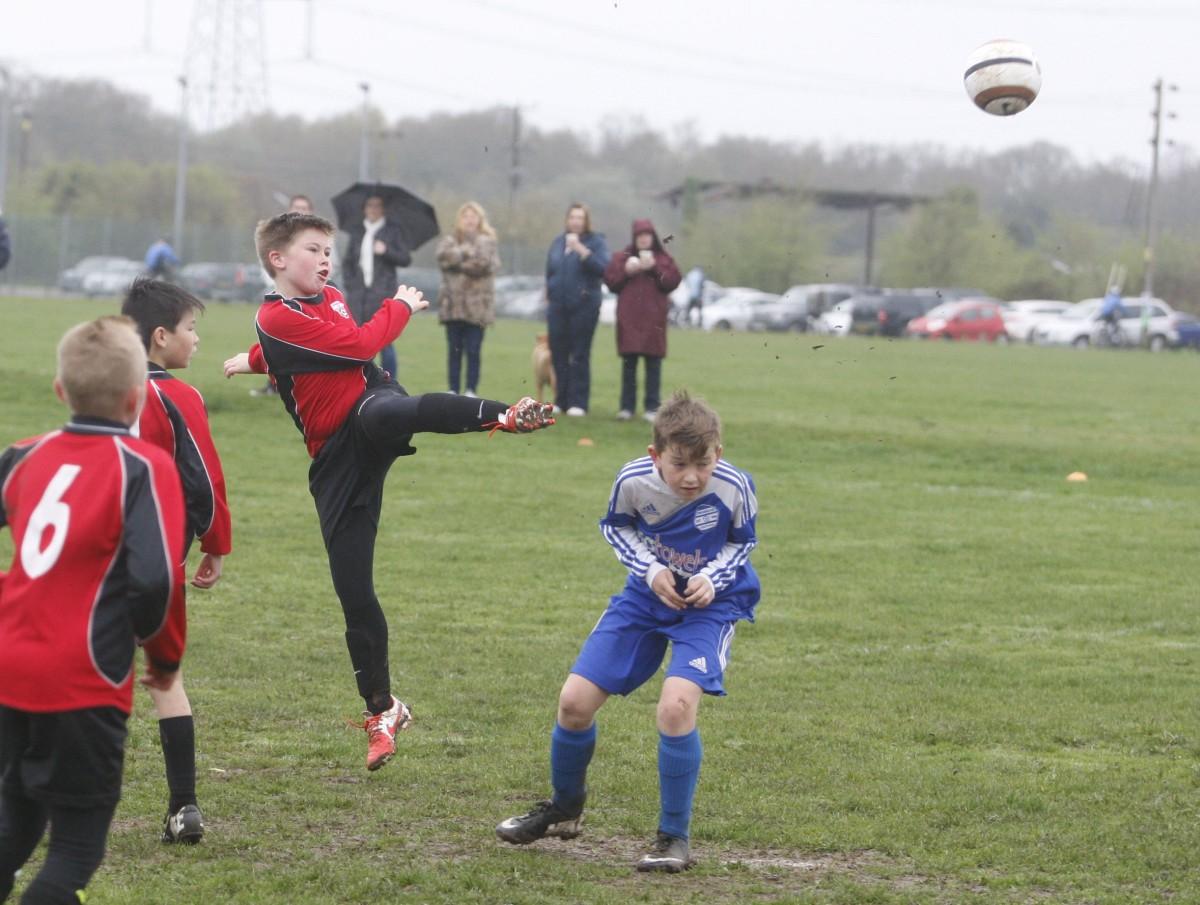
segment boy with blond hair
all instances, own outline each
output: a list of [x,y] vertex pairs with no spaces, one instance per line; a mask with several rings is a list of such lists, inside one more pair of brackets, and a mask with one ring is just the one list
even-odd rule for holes
[[[231,520],[222,468],[210,430],[205,403],[198,391],[169,372],[188,367],[199,343],[195,317],[205,309],[203,303],[182,287],[158,279],[140,278],[129,287],[121,311],[133,320],[145,347],[148,364],[146,401],[137,424],[138,436],[169,453],[177,465],[185,495],[187,526],[183,557],[184,565],[193,540],[199,539],[203,555],[190,583],[201,590],[213,587],[222,575],[223,559],[231,551]],[[205,828],[196,795],[195,734],[193,711],[180,674],[169,690],[149,689],[157,716],[169,794],[169,799],[160,838],[163,843],[196,844],[203,838]],[[185,606],[185,584],[177,586],[178,606]]]
[[595,715],[611,694],[629,695],[660,668],[670,642],[671,652],[657,709],[660,814],[655,842],[637,865],[639,871],[679,872],[691,866],[689,834],[693,798],[703,753],[695,720],[702,695],[725,695],[723,678],[737,621],[752,619],[762,589],[748,558],[756,543],[757,502],[752,478],[722,460],[720,420],[710,406],[680,391],[657,411],[649,454],[626,464],[618,473],[600,530],[628,572],[624,588],[613,598],[585,642],[561,690],[550,747],[552,798],[538,803],[529,813],[504,820],[495,828],[500,840],[525,845],[548,835],[568,839],[579,835],[586,792],[585,776],[596,742]]
[[71,328],[59,343],[55,391],[72,413],[62,429],[13,444],[0,457],[0,526],[10,526],[15,554],[8,573],[0,575],[0,828],[0,903],[11,893],[15,877],[50,824],[50,843],[44,864],[25,892],[22,902],[77,903],[103,857],[106,837],[120,794],[127,720],[131,707],[135,646],[142,643],[147,656],[143,684],[165,690],[172,685],[184,650],[185,614],[172,595],[180,580],[185,518],[178,471],[167,453],[131,435],[145,397],[145,353],[130,321],[110,316]]
[[391,693],[388,651],[388,624],[373,585],[373,559],[385,478],[395,458],[415,453],[410,441],[419,432],[454,434],[492,430],[521,434],[553,425],[552,406],[525,397],[512,404],[439,392],[411,397],[387,372],[374,365],[373,358],[402,332],[413,314],[429,306],[420,291],[401,285],[361,327],[353,320],[341,292],[329,284],[334,226],[319,216],[289,211],[258,224],[255,241],[262,265],[275,280],[276,291],[267,295],[256,316],[257,344],[225,362],[225,374],[269,373],[284,405],[304,437],[312,462],[308,478],[329,560],[333,586],[344,611],[347,644],[359,692],[365,703],[364,724],[368,739],[367,770],[377,770],[394,755],[396,733],[412,724],[411,710]]

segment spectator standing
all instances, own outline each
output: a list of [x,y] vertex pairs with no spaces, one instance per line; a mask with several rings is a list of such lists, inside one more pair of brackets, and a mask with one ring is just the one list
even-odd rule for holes
[[609,254],[603,234],[592,231],[589,208],[581,203],[574,203],[568,208],[564,233],[554,239],[549,248],[546,268],[547,316],[551,350],[556,378],[556,410],[564,410],[568,416],[586,416],[590,394],[590,352],[602,300],[601,279],[609,262]]
[[487,221],[486,212],[477,202],[468,201],[458,209],[453,232],[442,239],[437,250],[437,260],[442,272],[442,284],[438,299],[439,321],[445,325],[448,348],[448,388],[453,393],[460,393],[462,360],[465,352],[467,364],[465,396],[477,397],[481,368],[481,349],[485,328],[494,323],[495,274],[500,266],[495,231]]
[[637,393],[637,370],[639,357],[645,361],[644,417],[653,422],[660,402],[662,361],[667,351],[666,332],[671,301],[668,294],[681,283],[681,275],[673,258],[665,251],[650,219],[638,219],[633,222],[631,244],[613,256],[604,273],[604,281],[617,294],[616,333],[618,354],[623,359],[619,420],[629,420],[633,418]]
[[690,325],[693,323],[692,312],[696,310],[695,326],[702,326],[702,313],[704,298],[704,287],[706,280],[706,273],[698,264],[689,270],[684,279],[687,295],[687,306],[685,316],[685,322]]
[[[387,220],[383,198],[373,194],[364,201],[364,220],[351,231],[349,243],[342,261],[343,287],[350,312],[359,325],[366,324],[380,307],[383,300],[392,297],[398,281],[397,268],[406,267],[411,263],[411,254],[400,226]],[[392,344],[388,343],[380,352],[381,365],[392,377],[397,377],[397,358]]]
[[2,216],[0,216],[0,270],[3,270],[7,265],[11,257],[11,241],[6,224]]

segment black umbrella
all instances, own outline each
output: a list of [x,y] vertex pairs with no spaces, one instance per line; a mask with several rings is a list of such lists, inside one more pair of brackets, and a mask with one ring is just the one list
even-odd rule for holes
[[380,197],[383,201],[386,220],[397,225],[403,230],[409,249],[414,250],[440,233],[434,208],[429,204],[401,187],[389,184],[358,182],[330,199],[336,212],[338,229],[350,232],[362,222],[365,202],[370,197]]

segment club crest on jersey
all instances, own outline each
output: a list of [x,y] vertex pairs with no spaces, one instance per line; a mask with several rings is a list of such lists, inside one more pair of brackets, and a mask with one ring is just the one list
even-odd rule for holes
[[344,318],[349,319],[351,316],[345,304],[342,300],[335,300],[330,307],[336,312]]
[[701,531],[707,531],[717,526],[720,519],[720,514],[716,507],[709,505],[704,505],[697,508],[693,518],[694,526]]

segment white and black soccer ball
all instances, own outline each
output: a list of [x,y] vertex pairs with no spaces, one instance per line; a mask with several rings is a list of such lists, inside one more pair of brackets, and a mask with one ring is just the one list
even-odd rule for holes
[[1024,110],[1037,98],[1042,82],[1041,68],[1029,45],[1013,40],[1001,39],[987,42],[976,49],[968,58],[964,78],[964,84],[968,95],[976,106],[988,113],[999,116],[1011,116]]

